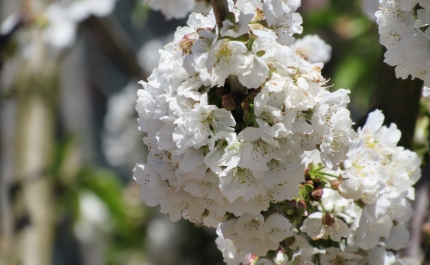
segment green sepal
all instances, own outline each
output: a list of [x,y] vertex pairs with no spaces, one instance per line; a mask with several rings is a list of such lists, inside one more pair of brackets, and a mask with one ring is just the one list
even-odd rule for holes
[[259,57],[260,57],[264,55],[265,53],[265,51],[261,50],[262,51],[259,51],[255,54]]

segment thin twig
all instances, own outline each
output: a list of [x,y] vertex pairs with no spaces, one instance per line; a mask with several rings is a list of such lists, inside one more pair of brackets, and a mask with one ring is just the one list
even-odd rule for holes
[[227,0],[210,0],[215,16],[217,24],[221,26],[223,21],[225,20],[225,18],[229,11],[228,6]]

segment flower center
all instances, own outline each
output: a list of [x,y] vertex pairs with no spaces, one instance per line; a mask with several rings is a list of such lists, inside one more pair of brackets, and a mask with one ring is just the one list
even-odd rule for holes
[[255,180],[255,178],[250,170],[245,168],[237,167],[233,169],[233,176],[234,178],[237,182],[242,184],[247,183],[253,183]]
[[219,62],[225,62],[229,63],[231,61],[232,55],[233,52],[231,47],[228,45],[228,41],[224,41],[220,46],[217,54],[216,55],[217,58]]

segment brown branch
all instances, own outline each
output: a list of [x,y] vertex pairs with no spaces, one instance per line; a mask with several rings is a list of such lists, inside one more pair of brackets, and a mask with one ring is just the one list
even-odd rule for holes
[[115,64],[119,65],[125,75],[131,78],[139,80],[144,79],[145,76],[142,69],[138,63],[135,50],[134,50],[128,37],[112,18],[105,18],[91,17],[83,23],[90,28],[90,29],[100,42],[100,46],[109,56],[113,60]]
[[226,83],[228,83],[230,87],[230,92],[234,94],[247,95],[248,93],[248,89],[242,85],[238,79],[238,77],[233,75],[229,75],[228,79],[227,79]]
[[210,0],[215,15],[216,21],[219,26],[221,26],[223,21],[225,20],[225,18],[229,11],[228,6],[227,0]]

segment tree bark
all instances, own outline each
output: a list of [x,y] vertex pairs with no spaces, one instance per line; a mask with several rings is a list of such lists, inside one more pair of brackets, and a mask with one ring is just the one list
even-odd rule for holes
[[51,164],[54,144],[54,138],[58,84],[58,74],[56,60],[43,42],[41,33],[36,27],[29,30],[35,50],[28,59],[20,62],[22,66],[16,80],[15,86],[17,107],[15,137],[14,180],[13,178],[14,194],[10,191],[12,196],[13,212],[15,223],[14,232],[13,253],[9,253],[10,259],[7,264],[38,265],[48,265],[52,263],[52,252],[55,229],[55,206],[52,179],[49,175],[49,168]]
[[16,216],[16,225],[15,229],[16,241],[15,252],[17,264],[30,265],[47,265],[51,264],[52,256],[52,249],[55,225],[54,210],[54,204],[52,190],[52,184],[48,174],[48,168],[52,157],[52,153],[54,134],[54,122],[55,118],[53,109],[46,103],[46,99],[39,95],[28,96],[24,95],[18,102],[18,108],[16,162],[15,174],[20,187],[20,191],[14,203]]
[[[421,94],[422,93],[423,81],[419,79],[412,80],[409,78],[405,80],[396,78],[394,67],[388,65],[381,60],[381,62],[372,97],[370,103],[369,113],[376,109],[380,109],[383,113],[385,117],[384,125],[389,125],[394,122],[402,133],[402,135],[398,145],[410,149],[412,148],[413,137],[415,129],[415,125],[419,111]],[[361,127],[364,125],[367,117],[367,115],[357,122],[356,126]],[[386,50],[384,47],[384,53]]]

